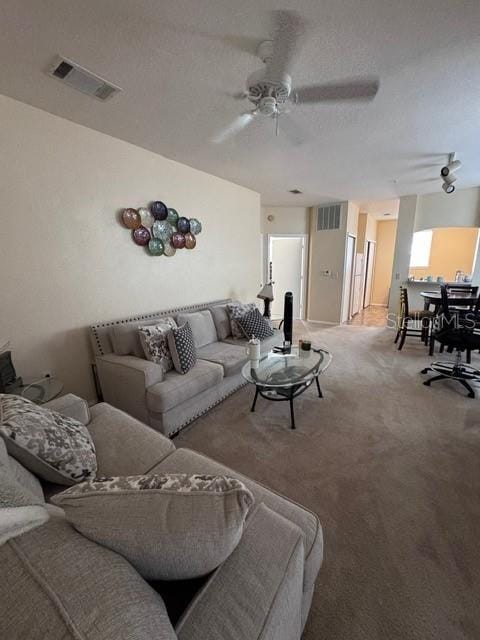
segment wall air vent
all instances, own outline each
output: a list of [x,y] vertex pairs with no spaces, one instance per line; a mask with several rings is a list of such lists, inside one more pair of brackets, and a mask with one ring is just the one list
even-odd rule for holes
[[335,204],[331,205],[327,205],[317,208],[317,231],[334,230],[340,228],[340,222],[341,204]]
[[49,75],[60,80],[71,87],[96,98],[102,101],[106,101],[122,89],[116,86],[75,63],[67,59],[61,58],[57,58],[52,66],[49,70]]

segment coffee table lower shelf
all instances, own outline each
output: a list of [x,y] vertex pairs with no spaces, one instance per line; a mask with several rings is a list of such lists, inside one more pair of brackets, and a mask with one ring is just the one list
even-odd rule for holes
[[275,401],[288,401],[290,406],[291,429],[295,429],[294,399],[303,393],[313,382],[315,380],[318,392],[318,397],[323,399],[323,396],[318,378],[320,373],[319,372],[316,376],[302,383],[288,387],[272,387],[256,384],[254,400],[251,408],[251,412],[255,412],[256,403],[259,395],[266,400]]

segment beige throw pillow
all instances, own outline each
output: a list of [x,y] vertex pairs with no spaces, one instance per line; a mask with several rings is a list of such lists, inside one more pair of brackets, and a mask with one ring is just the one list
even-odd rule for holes
[[227,476],[178,474],[101,478],[85,482],[54,496],[51,500],[65,510],[67,520],[84,536],[113,550],[127,558],[145,579],[154,580],[190,579],[208,574],[221,564],[234,550],[242,535],[245,518],[253,502],[253,496],[243,483]]

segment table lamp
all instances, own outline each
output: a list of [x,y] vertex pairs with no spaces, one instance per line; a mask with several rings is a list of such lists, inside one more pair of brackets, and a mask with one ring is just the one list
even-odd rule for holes
[[257,298],[264,300],[264,311],[263,316],[269,319],[271,314],[270,311],[270,303],[274,300],[273,291],[273,283],[270,281],[262,286],[261,291],[257,294]]

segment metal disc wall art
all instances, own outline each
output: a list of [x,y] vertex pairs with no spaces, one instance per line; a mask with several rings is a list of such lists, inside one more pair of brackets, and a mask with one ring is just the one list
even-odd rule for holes
[[189,218],[180,215],[176,209],[168,207],[164,202],[158,200],[150,203],[149,207],[129,208],[124,209],[121,216],[124,226],[132,231],[132,238],[137,245],[145,247],[152,256],[161,256],[170,257],[174,256],[177,250],[186,249],[191,250],[195,248],[197,243],[196,237],[202,230],[202,225],[197,218]]

